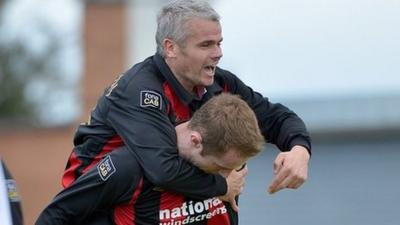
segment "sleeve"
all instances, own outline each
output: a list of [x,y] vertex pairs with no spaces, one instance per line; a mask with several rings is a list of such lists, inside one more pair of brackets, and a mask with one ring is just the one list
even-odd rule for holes
[[225,194],[227,190],[226,180],[222,176],[207,174],[178,156],[177,145],[175,128],[170,121],[167,112],[167,102],[159,84],[152,84],[139,80],[132,80],[126,84],[122,78],[118,86],[108,95],[107,100],[110,105],[109,111],[107,115],[107,120],[110,126],[114,128],[125,144],[135,155],[144,172],[146,178],[155,185],[193,198],[208,198]]
[[60,192],[46,208],[42,212],[39,216],[35,224],[38,225],[64,225],[85,224],[95,215],[100,215],[99,212],[108,211],[117,205],[128,202],[132,196],[142,177],[140,168],[133,158],[129,156],[129,153],[122,148],[108,155],[104,158],[94,167],[75,181],[72,185]]
[[283,105],[278,103],[272,103],[266,98],[246,85],[238,78],[234,75],[226,71],[225,70],[227,84],[232,93],[240,95],[250,106],[254,111],[257,117],[262,132],[267,141],[276,145],[282,151],[289,151],[293,146],[298,145],[304,146],[308,150],[311,156],[311,141],[310,136],[302,119],[295,113]]

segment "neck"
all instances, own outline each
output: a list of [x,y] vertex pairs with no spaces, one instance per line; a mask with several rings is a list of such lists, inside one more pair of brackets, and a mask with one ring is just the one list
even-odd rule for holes
[[193,85],[190,84],[192,83],[183,77],[185,76],[182,76],[176,73],[174,73],[175,76],[179,82],[185,89],[187,91],[192,94],[195,94],[195,89]]
[[177,71],[175,68],[177,67],[173,59],[171,58],[165,58],[165,61],[168,66],[172,72],[175,77],[178,81],[184,88],[184,89],[190,93],[195,94],[194,89],[194,85],[187,79],[185,79],[185,76],[184,76],[178,72]]

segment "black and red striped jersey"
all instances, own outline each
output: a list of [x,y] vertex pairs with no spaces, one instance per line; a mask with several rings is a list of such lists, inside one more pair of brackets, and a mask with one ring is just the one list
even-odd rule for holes
[[88,122],[79,126],[74,137],[74,147],[66,167],[62,182],[64,187],[71,185],[76,179],[95,165],[103,156],[121,146],[125,146],[136,159],[143,171],[144,176],[154,185],[194,198],[208,198],[225,194],[227,189],[225,179],[218,175],[208,175],[179,157],[176,145],[176,136],[174,128],[176,124],[190,119],[192,113],[213,96],[223,92],[228,92],[239,95],[247,102],[254,111],[259,122],[260,128],[267,141],[276,144],[282,151],[286,151],[295,145],[301,145],[311,150],[310,138],[303,122],[296,114],[281,104],[274,104],[260,94],[254,91],[233,74],[220,68],[216,68],[215,80],[212,85],[198,90],[199,95],[194,95],[186,91],[173,74],[168,66],[160,55],[157,54],[135,65],[115,81],[101,96],[92,112]]
[[155,186],[145,178],[140,166],[132,152],[125,147],[121,148],[107,155],[96,165],[80,177],[71,185],[58,194],[39,216],[36,225],[66,225],[70,224],[103,225],[109,224],[126,225],[174,225],[178,224],[197,225],[238,225],[237,213],[233,211],[229,204],[222,201],[216,197],[204,199],[194,199],[175,193],[163,190]]

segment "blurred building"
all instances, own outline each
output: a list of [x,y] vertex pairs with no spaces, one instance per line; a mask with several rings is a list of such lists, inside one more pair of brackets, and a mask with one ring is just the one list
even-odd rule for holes
[[17,182],[22,201],[22,205],[26,224],[33,224],[41,211],[61,189],[61,177],[73,145],[74,132],[80,122],[86,121],[99,96],[107,85],[125,69],[126,41],[126,4],[122,1],[98,1],[87,1],[85,6],[84,23],[82,33],[84,44],[84,69],[79,89],[82,94],[82,116],[72,123],[61,127],[39,128],[13,127],[0,127],[0,154],[12,172]]

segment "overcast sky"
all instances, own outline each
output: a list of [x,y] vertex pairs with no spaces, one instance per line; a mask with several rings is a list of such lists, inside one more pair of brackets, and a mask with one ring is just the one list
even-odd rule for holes
[[[279,99],[287,98],[302,99],[344,96],[368,96],[392,94],[400,95],[400,0],[296,0],[281,0],[277,1],[267,0],[216,0],[211,2],[221,15],[224,40],[222,45],[224,53],[220,66],[232,71],[254,89],[272,98]],[[49,27],[59,32],[59,39],[66,42],[63,59],[60,65],[66,73],[65,81],[76,85],[81,75],[82,65],[82,53],[76,38],[80,36],[83,8],[80,0],[15,0],[6,11],[8,16],[9,36],[21,35],[39,51],[45,43],[43,36],[31,27],[32,21],[39,20],[46,21]],[[59,93],[54,98],[48,111],[55,120],[70,120],[79,114],[79,96],[76,89],[70,92]],[[153,54],[155,48],[151,45],[143,57]],[[142,21],[148,27],[155,26],[155,17],[149,22]],[[30,95],[41,95],[40,90],[33,88]],[[143,38],[153,42],[154,35],[152,31],[150,36]],[[71,33],[78,36],[73,36],[65,35]]]
[[295,1],[289,0],[272,1],[248,0],[244,2],[240,0],[214,1],[217,11],[221,14],[224,38],[223,46],[224,56],[221,65],[228,67],[254,88],[270,96],[302,98],[303,97],[352,96],[400,93],[400,0],[299,0]]
[[[394,0],[279,0],[213,0],[212,3],[221,16],[224,40],[222,46],[224,53],[220,66],[232,71],[252,87],[270,97],[304,99],[333,97],[364,97],[380,95],[400,95],[400,0]],[[131,23],[134,58],[133,63],[154,53],[155,16],[163,1],[153,1],[148,2],[140,1],[132,6],[134,16],[130,18]]]

